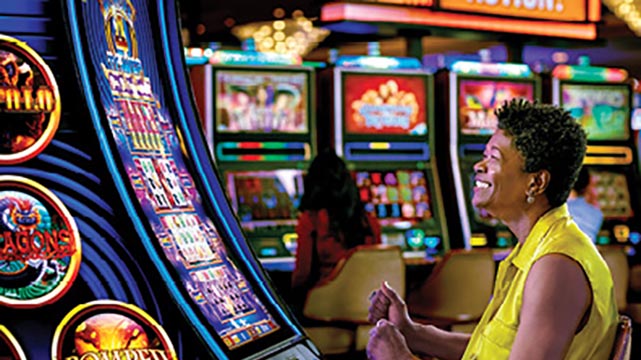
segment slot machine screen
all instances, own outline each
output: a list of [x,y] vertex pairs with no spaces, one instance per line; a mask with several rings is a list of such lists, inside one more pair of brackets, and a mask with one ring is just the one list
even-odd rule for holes
[[595,196],[600,208],[606,220],[611,219],[617,219],[624,220],[632,217],[633,213],[627,179],[625,174],[616,172],[591,170],[592,178],[592,182],[594,193],[589,195]]
[[630,105],[630,91],[627,85],[593,84],[584,84],[562,83],[561,88],[561,103],[564,109],[569,111],[571,115],[581,123],[588,135],[588,140],[626,140],[630,137],[628,125],[631,110]]
[[385,135],[426,136],[428,131],[426,102],[427,96],[427,78],[421,75],[399,74],[384,75],[380,74],[343,73],[342,81],[343,91],[343,117],[346,134],[357,135]]
[[381,226],[392,226],[400,220],[414,224],[433,219],[433,212],[427,179],[425,173],[419,170],[390,170],[388,171],[357,171],[353,173],[361,199],[365,205],[366,211],[378,219]]
[[494,113],[495,110],[506,102],[514,98],[523,98],[533,102],[534,98],[534,83],[528,82],[519,82],[499,80],[462,79],[459,81],[458,98],[459,121],[461,133],[467,135],[492,135],[497,128],[498,120]]
[[215,89],[216,131],[222,133],[289,133],[300,134],[309,132],[308,110],[309,106],[308,91],[310,84],[307,72],[242,70],[221,70],[215,71]]
[[641,130],[641,93],[639,92],[635,92],[633,96],[633,109],[631,122],[631,126],[632,130]]
[[242,224],[246,227],[254,227],[280,225],[295,225],[298,213],[298,208],[303,192],[303,171],[293,169],[282,169],[280,170],[243,171],[234,172],[226,172],[228,192],[234,207]]

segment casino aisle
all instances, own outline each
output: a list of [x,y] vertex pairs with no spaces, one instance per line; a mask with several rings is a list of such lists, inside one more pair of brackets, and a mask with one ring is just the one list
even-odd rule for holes
[[186,87],[175,1],[95,1],[29,1],[0,4],[0,33],[1,81],[0,221],[0,358],[22,359],[154,358],[161,359],[319,358],[319,354],[269,284],[248,247],[221,189],[204,144],[189,94],[179,92]]
[[[384,244],[400,247],[406,268],[407,297],[430,281],[430,271],[449,255],[459,252],[490,252],[496,263],[508,255],[517,240],[507,227],[470,204],[474,184],[472,165],[481,158],[484,145],[496,129],[495,109],[508,99],[523,98],[562,105],[590,132],[589,151],[585,164],[594,173],[598,202],[606,217],[595,243],[605,253],[614,252],[627,262],[623,276],[635,276],[628,269],[639,261],[641,203],[638,136],[638,98],[629,82],[641,73],[633,50],[623,50],[641,46],[638,38],[598,0],[564,2],[565,6],[532,8],[515,3],[464,2],[456,0],[430,1],[314,1],[294,4],[266,3],[247,9],[243,0],[225,6],[199,1],[185,6],[182,14],[190,43],[186,51],[195,97],[204,118],[212,153],[227,181],[227,191],[262,265],[268,270],[277,288],[287,291],[297,247],[293,209],[305,189],[300,188],[307,160],[283,144],[278,147],[252,144],[261,134],[270,139],[282,139],[296,149],[302,148],[292,132],[311,143],[311,150],[331,147],[346,160],[367,210],[382,226]],[[316,89],[296,90],[316,98],[316,108],[298,101],[301,119],[307,117],[309,126],[282,131],[267,126],[279,87],[298,87],[295,73],[314,72]],[[619,292],[632,303],[641,298],[641,289],[625,282]],[[252,127],[231,120],[245,109],[256,125]],[[312,39],[315,31],[322,34],[320,44],[304,43],[303,34]],[[476,278],[474,269],[469,269],[464,279]],[[224,145],[232,139],[247,147]]]

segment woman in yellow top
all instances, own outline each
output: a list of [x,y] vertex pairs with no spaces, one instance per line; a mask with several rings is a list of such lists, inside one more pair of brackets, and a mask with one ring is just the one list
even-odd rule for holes
[[510,255],[500,264],[492,299],[472,335],[445,331],[430,325],[419,325],[409,318],[405,304],[395,291],[384,284],[370,299],[370,321],[378,325],[371,331],[367,349],[370,359],[411,359],[414,353],[445,359],[607,359],[613,344],[617,321],[617,313],[611,276],[607,266],[588,237],[581,232],[568,213],[566,201],[580,169],[586,151],[586,134],[569,113],[550,105],[533,104],[523,100],[512,100],[497,111],[498,129],[486,145],[483,158],[475,166],[474,206],[484,209],[507,225],[519,241]]

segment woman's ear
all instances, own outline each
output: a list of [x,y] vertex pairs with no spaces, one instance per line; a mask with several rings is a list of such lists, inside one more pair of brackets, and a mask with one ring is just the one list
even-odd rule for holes
[[534,196],[540,195],[544,193],[549,184],[551,176],[550,172],[547,170],[540,170],[539,172],[533,173],[531,179],[529,187],[529,193]]

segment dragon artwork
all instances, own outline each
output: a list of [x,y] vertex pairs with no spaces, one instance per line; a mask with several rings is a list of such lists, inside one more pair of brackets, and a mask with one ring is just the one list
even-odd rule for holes
[[[48,287],[47,284],[56,284],[62,276],[64,265],[58,259],[42,257],[35,249],[45,248],[44,237],[33,235],[42,233],[51,227],[51,219],[47,210],[39,201],[32,197],[24,194],[10,191],[0,192],[0,295],[13,297],[8,294],[18,296],[18,292],[27,290],[34,291],[41,287]],[[32,239],[30,245],[31,251],[25,253],[17,250],[25,242],[18,239],[17,234],[22,234],[22,239]],[[21,244],[15,247],[10,241]]]

